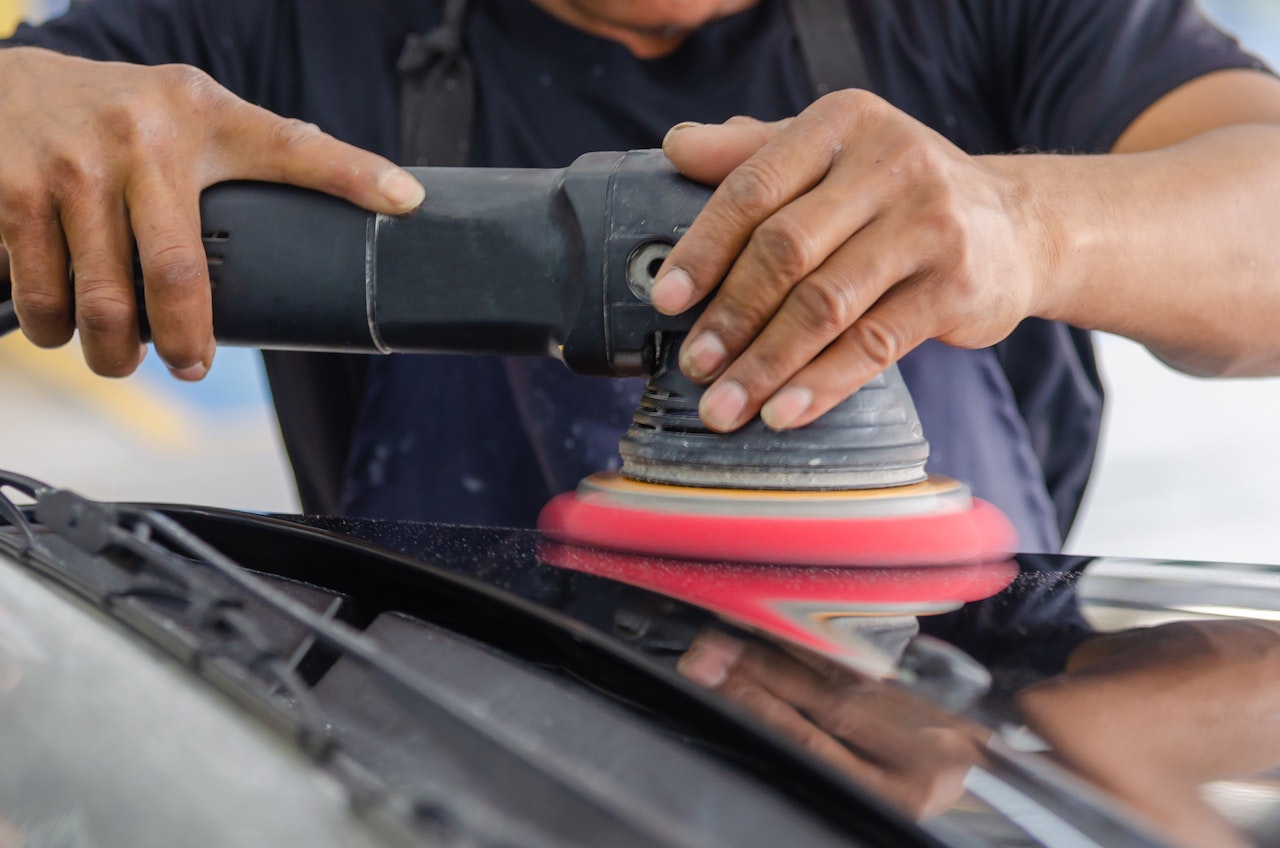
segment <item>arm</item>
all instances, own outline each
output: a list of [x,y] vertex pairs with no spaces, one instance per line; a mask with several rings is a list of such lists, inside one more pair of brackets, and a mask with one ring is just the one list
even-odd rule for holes
[[1052,745],[1059,759],[1147,816],[1174,844],[1192,846],[1233,846],[1245,844],[1200,796],[1201,785],[1217,780],[1249,777],[1275,767],[1280,751],[1272,728],[1280,705],[1280,688],[1275,682],[1280,666],[1280,628],[1270,622],[1221,619],[1208,621],[1184,621],[1100,636],[1082,644],[1072,655],[1067,671],[1020,691],[1016,699],[1029,727]]
[[668,259],[654,296],[659,309],[676,312],[725,283],[691,333],[681,365],[695,379],[715,383],[703,398],[702,417],[719,429],[734,429],[758,411],[777,429],[807,424],[925,339],[936,338],[961,347],[984,347],[1006,336],[1025,316],[1045,317],[1131,336],[1167,361],[1192,373],[1280,374],[1280,338],[1269,326],[1280,305],[1280,218],[1270,208],[1280,181],[1280,83],[1257,71],[1212,73],[1174,90],[1135,119],[1109,156],[968,156],[932,131],[864,91],[831,94],[791,121],[770,125],[745,120],[676,130],[666,140],[667,155],[689,176],[721,185],[710,205]]
[[1280,102],[1280,81],[1261,72],[1233,71],[1209,75],[1178,88],[1146,110],[1120,138],[1113,152],[1128,155],[1089,157],[1029,157],[1019,176],[1055,250],[1050,280],[1035,314],[1127,336],[1142,343],[1166,363],[1189,373],[1208,376],[1256,376],[1280,374],[1280,333],[1276,333],[1276,316],[1280,314]]

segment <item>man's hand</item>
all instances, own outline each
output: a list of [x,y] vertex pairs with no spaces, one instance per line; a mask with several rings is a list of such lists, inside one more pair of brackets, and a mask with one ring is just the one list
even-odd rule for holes
[[704,422],[718,430],[733,430],[760,412],[766,424],[780,430],[810,423],[927,338],[973,349],[999,341],[1033,311],[1046,275],[1045,240],[1020,204],[1018,184],[982,159],[969,156],[936,133],[868,92],[842,91],[824,97],[794,119],[772,125],[739,118],[717,126],[681,125],[663,142],[666,155],[687,177],[720,185],[706,207],[668,257],[654,290],[654,306],[666,313],[681,312],[724,283],[690,333],[681,355],[681,369],[696,382],[714,381],[700,405]]
[[1000,341],[1023,317],[1034,316],[1127,336],[1180,370],[1199,375],[1278,375],[1280,358],[1274,315],[1280,314],[1280,210],[1273,201],[1280,189],[1280,80],[1255,70],[1228,70],[1193,79],[1153,103],[1119,136],[1110,155],[969,156],[932,131],[867,92],[843,91],[823,98],[792,120],[771,125],[738,118],[720,126],[683,125],[669,133],[663,149],[683,174],[719,186],[705,209],[668,257],[654,290],[654,305],[666,313],[682,311],[724,283],[695,326],[682,353],[681,367],[693,380],[711,383],[699,410],[709,427],[734,430],[760,411],[765,423],[780,430],[810,422],[927,338],[966,348]]
[[200,228],[198,200],[202,189],[225,180],[246,179],[288,183],[333,194],[376,212],[395,215],[411,211],[423,198],[423,189],[411,176],[382,158],[339,142],[306,123],[285,119],[240,100],[203,73],[188,66],[147,67],[87,61],[33,48],[0,50],[0,238],[9,257],[15,307],[26,336],[43,347],[61,346],[78,328],[88,366],[105,376],[127,376],[138,366],[145,349],[140,341],[131,265],[135,242],[145,280],[147,307],[156,351],[177,377],[195,381],[208,373],[214,353],[209,281]]
[[974,723],[933,708],[902,690],[809,656],[807,662],[759,644],[745,644],[713,630],[701,633],[678,664],[680,672],[694,682],[713,689],[814,754],[897,806],[914,819],[928,819],[947,811],[964,795],[964,778],[971,767],[985,763],[984,747],[990,731]]

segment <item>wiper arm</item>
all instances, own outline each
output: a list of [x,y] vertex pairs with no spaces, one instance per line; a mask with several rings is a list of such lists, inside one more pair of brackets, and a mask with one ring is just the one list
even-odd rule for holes
[[187,658],[192,664],[226,658],[270,686],[270,693],[283,693],[292,707],[290,715],[294,739],[310,756],[321,758],[333,743],[324,716],[305,684],[251,618],[242,611],[242,602],[192,566],[196,565],[156,541],[155,535],[174,543],[185,532],[166,517],[154,511],[104,505],[10,472],[0,472],[0,488],[12,488],[35,500],[34,524],[24,510],[0,492],[0,518],[17,528],[25,542],[18,555],[35,553],[52,560],[57,558],[36,532],[37,524],[70,543],[80,552],[94,557],[114,548],[132,554],[133,562],[123,567],[132,573],[129,579],[82,582],[67,567],[57,577],[108,609],[129,598],[161,603],[172,601],[183,624],[209,637],[199,643]]
[[[177,602],[181,607],[183,623],[213,637],[195,647],[189,658],[198,670],[217,667],[217,660],[224,658],[256,675],[272,691],[285,691],[294,708],[291,731],[306,753],[336,769],[352,791],[353,802],[420,833],[426,824],[437,837],[440,820],[470,825],[465,799],[399,796],[336,750],[337,744],[307,685],[284,658],[279,656],[242,610],[242,601],[217,583],[221,579],[301,628],[309,638],[363,667],[402,708],[447,736],[458,751],[500,774],[524,775],[560,796],[567,808],[589,806],[611,823],[602,840],[617,846],[688,845],[705,843],[682,829],[608,797],[607,793],[513,730],[486,715],[457,694],[410,667],[351,626],[318,613],[260,579],[161,512],[140,507],[105,504],[0,471],[0,488],[14,488],[35,500],[34,508],[20,509],[0,491],[0,518],[19,528],[26,541],[27,559],[77,592],[123,616],[129,601]],[[107,579],[57,555],[36,528],[47,531],[90,558],[112,554],[110,562],[127,573],[127,579]],[[155,628],[135,615],[129,623],[148,632]],[[475,844],[477,833],[466,827],[464,842]]]
[[[22,534],[24,543],[19,552],[19,556],[39,547],[39,538],[24,512],[2,491],[6,488],[15,489],[33,500],[42,491],[49,488],[36,480],[9,472],[0,472],[0,518],[16,528]],[[0,306],[0,335],[3,335],[3,306],[8,306],[11,313],[12,309],[11,303]]]

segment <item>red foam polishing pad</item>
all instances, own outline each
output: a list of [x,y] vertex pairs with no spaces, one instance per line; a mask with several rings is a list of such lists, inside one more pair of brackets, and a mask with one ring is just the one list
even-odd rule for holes
[[605,577],[673,597],[717,613],[744,626],[754,628],[831,656],[847,656],[849,646],[830,630],[831,621],[850,617],[935,614],[954,610],[962,604],[991,597],[1007,587],[1019,573],[1017,564],[1008,560],[978,563],[920,567],[902,566],[846,568],[808,566],[800,568],[771,565],[680,560],[616,552],[546,541],[539,545],[539,558],[551,565]]
[[708,489],[636,482],[610,473],[587,477],[576,491],[555,497],[543,508],[538,526],[548,536],[559,541],[629,552],[697,559],[786,565],[853,566],[943,565],[1004,559],[1017,549],[1017,535],[1008,519],[991,504],[971,497],[966,486],[946,478],[932,477],[921,483],[888,489],[808,492]]

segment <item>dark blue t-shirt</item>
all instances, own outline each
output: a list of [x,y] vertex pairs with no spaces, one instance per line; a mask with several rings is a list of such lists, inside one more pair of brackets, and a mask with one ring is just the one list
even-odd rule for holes
[[[1104,152],[1141,111],[1177,85],[1217,69],[1260,66],[1202,18],[1187,0],[850,0],[875,92],[972,153],[1042,150]],[[634,408],[638,384],[572,375],[552,361],[436,356],[373,359],[343,483],[343,509],[354,515],[527,526],[545,499],[591,472],[617,463],[615,445]],[[715,122],[741,113],[768,120],[794,115],[812,99],[803,64],[780,0],[771,0],[700,30],[670,56],[641,61],[616,44],[566,27],[526,0],[476,0],[464,36],[476,72],[477,108],[471,156],[475,165],[560,168],[588,150],[655,147],[669,126],[684,120]],[[436,2],[415,0],[87,0],[44,28],[22,28],[14,40],[92,56],[148,63],[185,62],[203,67],[235,92],[282,114],[307,120],[352,143],[397,159],[399,82],[395,64],[407,33],[431,30],[440,17]],[[1101,396],[1087,336],[1060,325],[1032,320],[997,348],[967,352],[928,342],[901,362],[932,447],[929,470],[965,481],[1014,519],[1026,550],[1056,550],[1074,514],[1096,445]]]

